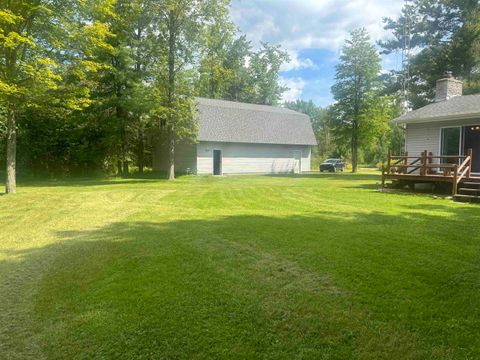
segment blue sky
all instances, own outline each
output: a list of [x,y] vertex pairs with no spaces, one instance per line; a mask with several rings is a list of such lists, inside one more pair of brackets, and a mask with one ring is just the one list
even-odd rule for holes
[[[274,0],[232,0],[232,17],[242,32],[247,34],[253,45],[257,47],[261,40],[280,45],[289,52],[291,59],[290,63],[283,66],[281,75],[283,83],[291,89],[284,94],[284,100],[293,100],[299,98],[314,101],[317,105],[324,106],[331,104],[333,100],[330,89],[334,81],[335,69],[341,48],[350,31],[359,27],[366,27],[374,41],[387,38],[389,34],[383,30],[382,17],[397,17],[403,4],[402,0]],[[391,55],[383,58],[383,70],[398,69],[400,55]]]

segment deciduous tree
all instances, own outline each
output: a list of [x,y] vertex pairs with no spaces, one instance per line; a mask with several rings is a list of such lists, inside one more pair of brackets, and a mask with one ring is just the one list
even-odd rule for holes
[[267,43],[262,43],[260,49],[251,56],[248,68],[249,78],[249,82],[247,86],[246,93],[247,101],[252,103],[268,105],[277,105],[280,100],[282,95],[287,89],[279,83],[279,77],[280,67],[286,62],[290,60],[287,52],[278,45],[271,45]]
[[[36,107],[61,105],[73,109],[80,109],[89,103],[85,95],[85,87],[78,91],[82,95],[78,98],[69,95],[64,98],[58,97],[67,86],[59,86],[64,71],[70,71],[70,75],[82,78],[87,71],[96,71],[96,63],[89,58],[88,46],[95,47],[104,45],[103,41],[108,34],[108,29],[101,21],[101,17],[109,13],[112,0],[100,1],[93,5],[77,4],[77,2],[46,0],[5,1],[0,11],[0,102],[5,110],[6,124],[6,193],[16,193],[16,158],[17,136],[17,118],[21,112],[30,107]],[[71,44],[77,45],[74,50],[68,49]],[[67,31],[72,28],[76,28],[72,34]]]

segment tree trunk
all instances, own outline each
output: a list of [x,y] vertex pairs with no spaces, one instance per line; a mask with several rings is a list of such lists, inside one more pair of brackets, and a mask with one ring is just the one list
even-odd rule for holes
[[125,176],[129,175],[129,164],[127,160],[124,160],[123,163],[123,175]]
[[352,173],[356,173],[357,171],[357,167],[358,167],[357,163],[358,159],[357,150],[355,147],[353,150],[352,148]]
[[144,173],[144,168],[145,158],[144,154],[145,150],[144,133],[143,128],[139,128],[138,133],[138,138],[137,159],[137,164],[140,175]]
[[16,193],[16,122],[15,115],[12,104],[10,104],[7,113],[7,144],[6,167],[6,194],[12,194]]
[[118,160],[117,163],[117,176],[122,176],[123,167],[122,165],[122,161],[120,160]]
[[174,164],[175,156],[175,140],[174,123],[175,119],[173,114],[175,89],[175,80],[176,75],[175,71],[176,51],[176,43],[177,27],[175,14],[173,10],[170,10],[169,17],[169,49],[168,56],[168,106],[169,110],[168,121],[168,150],[169,154],[168,175],[169,180],[175,180],[175,168]]
[[353,125],[352,138],[352,173],[356,173],[357,172],[358,160],[358,128],[356,123],[355,121]]
[[[142,174],[144,173],[145,159],[145,134],[144,127],[142,122],[142,118],[141,116],[137,118],[138,124],[138,132],[137,155],[137,164],[139,173]],[[140,78],[142,76],[141,72],[142,64],[140,59],[144,58],[143,57],[141,51],[141,47],[139,46],[137,47],[136,56],[137,60],[135,63],[135,71]],[[136,31],[136,39],[140,44],[142,37],[143,27],[139,25]]]
[[169,156],[168,173],[168,180],[174,180],[175,178],[175,145],[174,132],[172,126],[169,126],[168,131],[168,152]]

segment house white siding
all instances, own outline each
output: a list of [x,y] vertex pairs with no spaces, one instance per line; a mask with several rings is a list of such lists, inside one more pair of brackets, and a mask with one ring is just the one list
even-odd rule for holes
[[437,156],[439,147],[440,127],[435,123],[424,123],[422,124],[408,124],[406,131],[406,151],[412,156],[419,156],[422,152],[426,150],[433,153]]
[[415,123],[407,124],[406,129],[406,144],[405,149],[409,154],[411,156],[419,156],[423,151],[432,152],[436,156],[440,156],[441,128],[445,127],[449,127],[475,125],[480,125],[480,119],[476,120],[469,119],[471,120],[457,120],[437,122]]
[[262,173],[282,173],[293,172],[295,164],[294,155],[294,151],[302,151],[301,166],[301,171],[310,171],[311,153],[311,146],[299,145],[256,144],[254,143],[232,143],[210,142],[199,142],[197,145],[197,174],[213,174],[213,150],[222,150],[222,170],[223,174]]

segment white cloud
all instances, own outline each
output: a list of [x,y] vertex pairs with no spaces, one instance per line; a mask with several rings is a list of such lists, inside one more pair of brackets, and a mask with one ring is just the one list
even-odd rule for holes
[[290,57],[290,61],[288,63],[284,63],[280,69],[280,71],[285,72],[293,70],[306,69],[316,69],[317,67],[312,60],[308,58],[302,59],[299,57],[298,52],[289,49],[288,53]]
[[[282,83],[291,89],[283,95],[283,100],[293,100],[304,97],[313,99],[318,104],[325,105],[333,101],[330,92],[335,64],[338,60],[339,52],[350,32],[355,29],[365,27],[370,34],[373,41],[383,40],[391,35],[383,29],[382,18],[387,17],[398,17],[404,1],[398,0],[232,0],[231,7],[232,18],[242,31],[252,43],[257,48],[262,40],[274,44],[279,44],[290,53],[291,60],[288,64],[284,64],[281,69],[283,73],[294,70],[310,69],[314,71],[300,72],[303,77],[289,78],[282,78]],[[383,57],[382,65],[386,70],[395,67],[395,55]],[[308,52],[307,49],[322,50],[322,52]],[[300,56],[307,54],[310,58]]]
[[283,94],[282,101],[282,102],[287,101],[293,101],[300,98],[303,92],[303,90],[306,84],[306,81],[300,78],[286,79],[288,78],[280,78],[280,85],[285,86],[289,89]]
[[359,27],[365,27],[369,32],[374,40],[384,39],[388,34],[383,30],[382,17],[397,16],[403,4],[401,0],[247,0],[232,0],[232,14],[233,18],[243,32],[256,44],[262,41],[281,44],[289,50],[296,50],[308,48],[318,48],[338,51],[350,31]]

